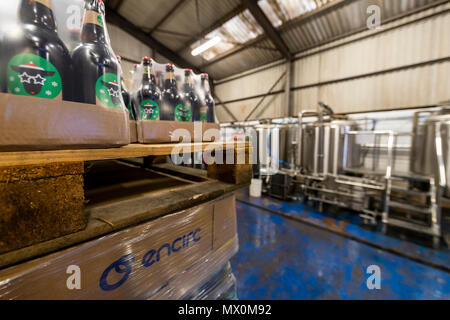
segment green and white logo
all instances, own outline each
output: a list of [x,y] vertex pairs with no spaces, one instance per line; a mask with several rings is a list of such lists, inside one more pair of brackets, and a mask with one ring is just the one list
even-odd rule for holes
[[140,106],[140,119],[145,120],[158,120],[159,118],[159,107],[158,105],[155,101],[147,99],[149,100],[143,100]]
[[183,104],[178,104],[175,109],[175,117],[177,121],[183,122],[187,122],[191,121],[192,117],[192,113],[191,109],[187,106],[181,105]]
[[49,61],[34,54],[25,53],[14,56],[9,62],[7,70],[7,85],[9,92],[17,95],[32,96],[41,98],[54,99],[62,92],[62,81],[59,72]]
[[99,101],[106,106],[111,107],[115,107],[119,108],[122,107],[122,97],[121,93],[120,86],[117,75],[110,73],[106,73],[98,78],[96,85],[96,96]]
[[103,22],[102,15],[98,15],[97,18],[97,20],[101,26],[104,26]]

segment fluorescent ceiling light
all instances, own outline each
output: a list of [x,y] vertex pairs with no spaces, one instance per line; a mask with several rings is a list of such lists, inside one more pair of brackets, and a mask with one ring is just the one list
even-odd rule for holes
[[200,54],[214,46],[221,42],[221,38],[218,36],[215,37],[201,45],[193,50],[191,53],[194,56],[196,56]]

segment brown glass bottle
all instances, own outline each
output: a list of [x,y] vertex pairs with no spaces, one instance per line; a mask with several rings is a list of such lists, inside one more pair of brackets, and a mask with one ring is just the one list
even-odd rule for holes
[[[216,118],[215,113],[215,103],[210,91],[209,78],[208,74],[204,73],[201,76],[201,86],[203,93],[204,97],[203,104],[203,108],[201,111],[201,117],[202,121],[205,121],[205,118],[208,123],[214,123]],[[206,112],[206,117],[205,114],[205,110]]]
[[2,85],[4,90],[13,94],[51,99],[57,99],[72,100],[72,65],[68,49],[58,36],[57,28],[50,0],[21,0],[19,7],[19,26],[22,31],[20,35],[5,35],[1,50],[3,51],[2,60],[4,64],[2,69]]
[[78,102],[101,105],[107,107],[115,107],[120,108],[124,106],[121,93],[120,77],[119,72],[120,68],[117,59],[111,49],[107,37],[105,29],[105,8],[102,0],[85,0],[85,11],[81,36],[81,44],[74,49],[72,56],[74,71],[74,78],[78,81],[75,87],[75,100]]
[[137,93],[137,104],[139,112],[139,119],[144,120],[160,120],[161,92],[158,87],[156,83],[156,79],[153,66],[153,60],[148,57],[144,57],[142,63],[143,69],[142,80],[141,84]]

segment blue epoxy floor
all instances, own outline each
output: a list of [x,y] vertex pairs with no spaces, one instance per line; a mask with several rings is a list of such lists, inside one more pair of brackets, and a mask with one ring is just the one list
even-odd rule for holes
[[[239,299],[450,299],[450,273],[397,255],[332,232],[268,212],[241,202],[237,202],[238,229],[240,241],[240,250],[230,263],[237,280],[238,294]],[[434,254],[432,249],[411,247],[409,242],[406,247],[412,250],[417,250],[416,254],[438,265],[444,263],[449,264],[447,251],[438,251]],[[367,277],[366,270],[369,265],[378,265],[381,270],[381,290],[368,290],[366,283]],[[390,240],[374,231],[371,237],[391,246]],[[240,197],[248,201],[253,201],[243,193]],[[272,201],[266,199],[266,204]],[[351,227],[350,232],[356,232]],[[304,207],[301,212],[306,213]],[[363,233],[362,236],[370,237]]]

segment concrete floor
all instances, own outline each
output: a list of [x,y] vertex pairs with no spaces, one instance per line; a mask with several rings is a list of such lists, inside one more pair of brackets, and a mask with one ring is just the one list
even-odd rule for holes
[[[267,198],[250,198],[247,192],[238,193],[237,212],[240,250],[232,260],[231,265],[237,280],[238,299],[450,299],[450,251],[443,243],[440,249],[433,249],[424,241],[403,234],[400,239],[397,232],[385,235],[376,228],[369,228],[359,223],[357,215],[345,214],[320,213],[301,203],[285,202]],[[368,290],[366,282],[370,275],[366,272],[369,265],[378,265],[381,272],[381,289]]]

